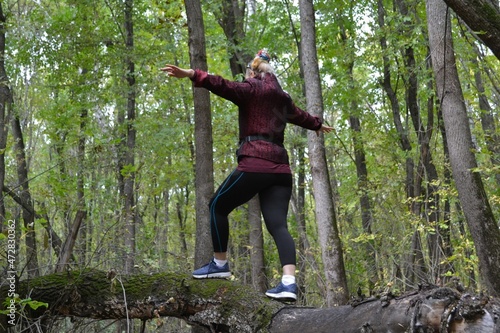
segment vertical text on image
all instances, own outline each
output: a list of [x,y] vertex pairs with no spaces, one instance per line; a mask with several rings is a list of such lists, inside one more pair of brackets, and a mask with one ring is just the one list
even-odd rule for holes
[[16,266],[16,225],[15,220],[8,220],[7,231],[8,231],[7,236],[7,276],[6,280],[9,287],[7,295],[10,299],[7,306],[8,311],[7,315],[8,319],[8,324],[14,326],[16,319],[16,307],[15,303],[16,293],[16,273],[17,275]]

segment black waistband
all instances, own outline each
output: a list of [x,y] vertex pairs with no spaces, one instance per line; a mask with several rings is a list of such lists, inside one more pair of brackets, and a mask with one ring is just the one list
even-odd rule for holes
[[270,142],[280,146],[283,147],[283,144],[274,140],[271,137],[263,135],[253,135],[243,138],[239,143],[240,145],[244,143],[245,142],[256,141],[260,140]]

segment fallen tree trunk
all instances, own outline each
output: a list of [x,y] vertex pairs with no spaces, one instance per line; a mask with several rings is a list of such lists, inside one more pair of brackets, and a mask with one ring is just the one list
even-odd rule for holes
[[394,333],[417,332],[460,332],[475,333],[500,332],[498,321],[498,303],[494,315],[487,308],[487,298],[476,298],[469,295],[461,295],[455,290],[448,288],[434,288],[405,296],[364,301],[357,306],[343,306],[326,309],[283,309],[273,321],[271,332],[276,333],[301,332],[315,332],[319,333],[334,332],[389,332]]
[[[389,295],[382,297],[360,300],[350,305],[319,309],[291,306],[268,299],[248,286],[225,280],[196,280],[185,274],[162,273],[149,275],[145,274],[123,277],[116,276],[113,272],[106,273],[94,270],[86,270],[53,274],[20,282],[16,289],[21,298],[29,297],[33,300],[48,303],[48,308],[41,307],[18,316],[18,321],[25,317],[34,320],[41,318],[49,319],[64,316],[72,316],[99,319],[115,319],[136,318],[144,321],[165,316],[181,318],[192,325],[204,327],[210,332],[264,332],[277,333],[368,332],[467,332],[500,333],[500,302],[495,299],[461,294],[454,289],[432,287],[399,297]],[[8,294],[2,288],[2,295]]]

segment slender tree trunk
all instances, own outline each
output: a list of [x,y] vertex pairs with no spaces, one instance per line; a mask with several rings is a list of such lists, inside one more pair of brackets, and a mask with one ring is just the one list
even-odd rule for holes
[[126,135],[125,164],[127,170],[124,180],[124,188],[123,192],[124,196],[125,236],[125,264],[124,271],[130,274],[133,270],[135,261],[136,235],[136,226],[135,183],[135,149],[136,131],[134,123],[136,118],[136,109],[135,64],[132,55],[134,47],[133,12],[134,8],[134,4],[133,0],[126,0],[124,4],[125,47],[127,54],[125,58],[127,90],[126,91],[126,98],[127,102],[126,107],[127,112]]
[[[443,270],[448,270],[448,266],[442,266],[443,249],[446,245],[444,244],[442,235],[447,233],[449,229],[440,227],[438,210],[440,202],[437,185],[438,174],[433,161],[430,145],[433,132],[434,107],[429,107],[427,114],[427,127],[422,120],[421,111],[418,101],[418,76],[419,72],[413,46],[409,43],[402,52],[407,74],[405,78],[406,86],[406,102],[417,138],[420,149],[420,159],[417,168],[417,173],[414,187],[415,191],[414,198],[423,198],[419,202],[424,202],[424,204],[418,204],[414,212],[418,216],[424,216],[429,227],[436,231],[427,234],[427,240],[430,265],[430,274],[429,279],[432,281],[438,281],[442,276]],[[396,8],[399,14],[405,17],[417,17],[416,13],[410,11],[407,1],[395,0]],[[409,40],[413,38],[413,30],[414,20],[405,20],[401,26],[401,34]],[[423,191],[426,183],[427,190]]]
[[8,126],[9,122],[10,109],[12,105],[12,94],[10,90],[8,82],[9,82],[5,67],[5,59],[6,25],[6,18],[3,12],[2,4],[0,2],[0,234],[3,230],[3,228],[6,217],[5,198],[3,189],[5,181],[5,151],[7,143]]
[[[368,188],[368,172],[367,168],[363,142],[361,138],[361,123],[359,118],[352,114],[349,118],[352,134],[356,167],[358,180],[358,191],[360,194],[360,206],[363,232],[369,235],[373,235],[372,230],[372,226],[373,218],[371,205]],[[378,280],[377,275],[375,242],[373,241],[366,242],[364,247],[366,260],[365,267],[367,273],[368,287],[371,292],[373,290]],[[351,110],[356,110],[357,106],[355,101],[352,101],[352,106]]]
[[76,214],[75,218],[73,222],[63,247],[60,253],[59,259],[55,271],[57,272],[61,272],[65,270],[71,259],[73,255],[73,250],[78,234],[81,225],[86,216],[86,211],[79,210]]
[[[219,23],[224,32],[228,42],[228,53],[230,56],[230,66],[232,74],[234,78],[245,74],[246,70],[246,65],[253,57],[246,51],[241,49],[240,45],[245,36],[244,23],[246,2],[238,0],[223,0],[222,5],[223,9],[220,14]],[[267,290],[267,281],[265,273],[263,242],[263,234],[260,205],[258,195],[248,202],[248,211],[250,231],[249,236],[251,268],[252,283],[255,288],[263,292]]]
[[426,7],[428,22],[429,41],[434,74],[436,78],[437,93],[442,111],[450,157],[452,172],[458,192],[459,197],[475,246],[479,261],[479,267],[484,285],[491,294],[495,296],[500,295],[500,242],[500,231],[494,217],[479,174],[476,170],[477,164],[473,151],[473,146],[471,133],[463,95],[456,66],[450,26],[451,22],[446,4],[441,0],[426,0]]
[[84,265],[86,261],[87,249],[86,245],[87,243],[87,227],[86,223],[87,217],[87,211],[85,195],[85,179],[86,175],[85,171],[85,163],[86,143],[87,137],[85,132],[88,119],[88,109],[82,109],[80,116],[80,129],[78,145],[78,168],[77,191],[77,205],[78,209],[76,215],[82,215],[82,221],[79,229],[80,237],[77,247],[78,248],[77,252],[80,252],[79,259],[79,264]]
[[263,232],[260,205],[258,196],[256,196],[250,200],[248,204],[248,216],[250,231],[249,237],[250,253],[252,284],[255,289],[261,292],[265,292],[268,287],[265,271],[264,254]]
[[[307,234],[307,229],[305,217],[305,167],[305,144],[300,141],[294,148],[297,157],[296,168],[296,176],[297,180],[295,184],[296,189],[292,194],[291,204],[292,212],[294,213],[297,225],[298,233],[297,251],[298,257],[298,271],[302,273],[303,283],[299,283],[299,304],[308,304],[308,300],[309,290],[307,289],[308,284],[306,280],[310,275],[303,272],[314,272],[310,276],[312,280],[318,287],[321,297],[325,297],[326,294],[322,288],[323,282],[321,275],[316,273],[321,270],[316,259],[311,250],[311,246]],[[293,128],[298,131],[300,137],[305,136],[307,130],[299,127]]]
[[[341,241],[339,235],[333,201],[333,195],[330,183],[325,151],[323,135],[318,136],[312,131],[308,131],[308,142],[315,200],[316,204],[315,209],[321,248],[327,292],[326,302],[328,306],[344,304],[348,301],[348,293]],[[303,67],[306,88],[307,110],[312,114],[323,118],[323,104],[316,49],[316,40],[314,10],[312,0],[300,0],[301,42],[301,63]]]
[[[73,250],[76,243],[78,234],[87,216],[87,212],[85,208],[84,185],[84,178],[83,165],[85,157],[85,129],[88,111],[83,109],[80,118],[80,135],[78,147],[78,167],[79,169],[77,183],[77,205],[78,209],[73,222],[71,225],[68,235],[58,257],[58,261],[56,265],[55,272],[61,272],[68,267],[67,266],[73,256]],[[82,251],[83,258],[81,263],[83,263],[85,252]],[[82,243],[85,244],[85,238]],[[85,250],[84,246],[83,250]]]
[[[351,114],[349,118],[350,127],[351,127],[355,161],[357,175],[358,193],[360,193],[360,207],[363,232],[369,235],[373,235],[372,230],[373,217],[371,203],[368,190],[369,186],[368,169],[367,169],[365,152],[363,138],[361,128],[361,121],[358,116],[359,108],[357,102],[358,98],[352,98],[350,105]],[[376,255],[375,243],[373,240],[365,243],[364,247],[366,260],[365,267],[367,274],[368,290],[372,291],[377,283],[378,277],[377,278]],[[348,74],[350,96],[356,96],[356,83],[354,77],[354,52],[348,48],[348,33],[342,23],[342,39],[344,43],[344,47],[349,53],[347,57],[348,60],[346,65]]]
[[[208,261],[212,258],[210,231],[210,220],[208,212],[208,207],[209,201],[214,191],[213,164],[213,146],[210,101],[209,90],[193,88],[195,116],[195,180],[196,202],[196,227],[195,266],[200,266]],[[201,8],[201,4],[199,0],[186,0],[185,3],[189,35],[189,41],[190,63],[191,68],[198,68],[202,70],[207,70],[207,63],[204,22]]]
[[[296,188],[295,195],[292,191],[292,197],[291,201],[292,209],[296,217],[298,231],[299,237],[297,247],[298,261],[297,263],[299,272],[311,271],[316,273],[312,275],[314,281],[318,287],[318,290],[322,298],[326,298],[326,291],[322,288],[324,280],[320,274],[315,274],[320,271],[319,264],[311,249],[310,243],[307,234],[307,230],[305,216],[305,205],[306,187],[305,183],[306,175],[305,169],[306,167],[305,156],[306,144],[300,141],[294,146],[295,154],[297,156],[296,171],[296,177],[297,179],[295,187]],[[300,37],[294,24],[294,20],[290,10],[290,2],[287,0],[284,3],[297,49],[299,49],[299,59],[301,59],[300,50]],[[299,283],[299,291],[298,295],[300,304],[308,304],[307,299],[309,292],[306,288],[308,284],[306,280],[303,283]],[[299,137],[307,137],[307,130],[300,127],[293,127]],[[300,66],[300,79],[304,80],[303,66]],[[305,95],[305,87],[303,84],[302,89]],[[303,273],[304,281],[308,276]]]
[[[391,106],[394,125],[399,136],[399,140],[401,147],[404,152],[409,153],[412,149],[411,141],[408,135],[408,130],[403,124],[401,120],[401,111],[399,99],[392,82],[391,64],[389,54],[387,39],[383,33],[380,38],[380,43],[383,53],[383,77],[381,84],[388,97]],[[421,235],[417,234],[419,231],[415,230],[412,236],[412,247],[407,255],[408,259],[404,259],[405,275],[406,279],[404,283],[409,282],[410,284],[423,277],[427,274],[424,262],[424,253],[422,252]],[[422,207],[419,200],[413,200],[422,194],[422,177],[415,177],[415,163],[408,153],[405,164],[406,179],[405,184],[406,195],[410,202],[410,210],[413,215],[420,219]],[[412,119],[417,125],[417,132],[421,127],[420,121],[416,117],[418,110],[415,110],[416,106],[415,100],[416,96],[414,91],[416,85],[415,78],[409,79],[410,85],[408,88],[408,105],[412,112]],[[386,13],[383,2],[377,0],[378,19],[378,23],[381,29],[386,29],[385,19]],[[405,50],[407,64],[411,65],[412,57],[411,50]]]
[[188,255],[187,244],[185,230],[185,219],[183,216],[182,206],[184,206],[184,204],[180,205],[182,204],[179,200],[176,204],[177,220],[178,218],[179,228],[179,240],[181,244],[180,249],[181,252],[183,256],[187,257]]
[[248,54],[248,50],[243,50],[240,46],[245,37],[246,32],[244,28],[245,18],[246,0],[222,0],[222,10],[219,15],[219,23],[224,32],[228,42],[228,51],[231,71],[234,78],[239,74],[244,74],[246,71],[246,64],[252,59],[252,55]]
[[[492,153],[490,158],[492,165],[500,166],[500,136],[497,132],[497,121],[494,112],[486,94],[480,67],[479,62],[475,56],[472,61],[478,67],[474,73],[474,78],[478,94],[481,123],[485,138],[487,148]],[[495,179],[498,187],[500,187],[500,173],[495,173]],[[480,57],[480,53],[477,47],[474,47],[477,57]]]
[[155,235],[156,251],[159,255],[159,267],[166,267],[168,263],[168,257],[169,249],[168,245],[169,235],[169,230],[170,216],[169,218],[170,210],[169,206],[170,204],[170,198],[169,189],[162,190],[162,196],[163,218],[160,218],[157,226],[156,224],[155,231],[156,229]]
[[[453,180],[450,167],[449,156],[449,152],[442,114],[442,109],[438,107],[438,127],[441,135],[443,148],[444,161],[443,182],[445,187],[451,188]],[[451,231],[451,205],[450,200],[446,198],[444,203],[443,212],[443,222]],[[444,244],[447,244],[444,249],[444,252],[447,258],[451,257],[452,253],[451,242],[451,232],[449,231],[446,233],[444,233],[444,237],[448,237],[448,239],[445,238]],[[457,207],[456,211],[459,212],[459,220],[462,220],[461,213],[462,211],[460,206],[457,202]],[[434,108],[434,99],[433,99],[427,103],[433,103],[427,107],[429,108]],[[474,269],[470,269],[469,275],[474,272]],[[429,82],[429,88],[430,90],[433,82]],[[462,237],[467,237],[466,234],[461,232]],[[468,253],[466,258],[470,260],[470,253]],[[429,67],[433,67],[432,66],[429,60]],[[459,225],[463,224],[459,222]],[[475,280],[475,278],[470,281]],[[450,268],[453,270],[453,267]]]
[[16,113],[12,119],[12,134],[15,141],[18,180],[20,185],[21,191],[19,195],[22,200],[29,208],[22,208],[23,223],[25,230],[26,256],[28,277],[35,277],[39,275],[37,249],[35,227],[35,211],[30,191],[28,172],[28,167],[26,162],[25,147],[19,116]]

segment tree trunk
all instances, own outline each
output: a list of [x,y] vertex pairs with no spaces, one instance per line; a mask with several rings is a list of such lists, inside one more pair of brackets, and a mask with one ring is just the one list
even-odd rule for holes
[[126,91],[126,108],[127,112],[126,133],[125,166],[127,169],[124,179],[124,193],[125,235],[125,265],[124,270],[128,273],[133,271],[135,261],[136,233],[136,221],[135,186],[135,151],[136,131],[134,123],[136,118],[136,109],[135,64],[132,56],[134,49],[133,10],[133,0],[126,0],[124,4],[124,15],[125,43],[126,55],[125,59],[127,88]]
[[[426,281],[436,281],[443,278],[442,274],[450,270],[449,266],[441,264],[443,261],[442,256],[443,250],[450,244],[444,244],[443,240],[448,238],[449,229],[440,227],[438,210],[440,202],[437,185],[438,175],[436,168],[433,161],[430,145],[434,124],[433,120],[434,110],[433,104],[428,105],[427,122],[427,126],[422,119],[418,99],[418,78],[419,70],[416,64],[415,54],[413,44],[409,43],[404,46],[403,54],[407,75],[405,79],[406,85],[406,104],[409,111],[420,149],[420,158],[416,174],[414,188],[414,198],[422,198],[416,201],[425,203],[416,205],[414,214],[418,216],[425,216],[428,227],[436,230],[427,234],[428,253],[430,262],[430,274]],[[396,0],[395,2],[398,13],[404,17],[417,16],[417,13],[411,13],[406,1]],[[402,35],[406,36],[407,40],[412,40],[413,37],[414,21],[405,20],[402,25],[401,30]],[[424,184],[427,184],[427,190],[424,190]],[[432,104],[433,99],[429,100]]]
[[[296,160],[295,167],[291,168],[296,170],[296,182],[294,186],[296,190],[292,192],[291,207],[296,219],[298,232],[297,253],[298,257],[297,262],[299,272],[313,271],[312,282],[318,286],[318,291],[323,299],[326,293],[323,287],[325,281],[320,273],[320,269],[318,261],[312,251],[308,237],[305,214],[306,206],[305,202],[306,194],[306,154],[305,154],[307,143],[301,140],[297,140],[294,144],[293,149],[295,152],[290,155],[296,155]],[[298,304],[308,304],[308,296],[317,292],[311,289],[306,289],[309,284],[307,281],[307,274],[303,274],[303,282],[298,284],[299,289],[298,296]],[[294,38],[297,49],[299,49],[299,62],[301,58],[300,51],[301,44],[300,37],[295,26],[293,16],[290,9],[290,5],[289,1],[284,1],[284,3]],[[307,130],[300,127],[292,127],[298,138],[307,137]],[[299,66],[301,80],[304,80],[303,65]],[[305,86],[302,84],[303,93],[305,94]]]
[[445,0],[445,3],[455,11],[458,16],[462,19],[477,36],[494,54],[500,61],[500,13],[498,1],[492,0]]
[[[396,93],[398,86],[393,86],[391,68],[391,60],[389,56],[389,46],[386,37],[383,33],[380,39],[380,44],[383,51],[383,77],[381,84],[388,97],[391,106],[394,125],[398,133],[401,147],[407,156],[406,161],[406,182],[405,186],[407,199],[410,203],[410,211],[417,219],[421,219],[422,215],[422,185],[425,179],[423,170],[426,166],[428,172],[432,175],[430,156],[426,158],[421,157],[421,162],[415,172],[415,162],[411,156],[412,144],[410,140],[408,127],[403,124],[402,120],[400,102]],[[417,99],[417,76],[413,48],[407,45],[403,51],[406,69],[410,76],[404,81],[409,83],[405,91],[407,100],[406,100],[413,124],[421,146],[421,153],[426,153],[425,140],[430,133],[425,131],[421,119]],[[415,228],[412,238],[412,247],[403,264],[405,268],[405,279],[402,283],[413,285],[424,279],[429,281],[422,245],[420,231]],[[379,0],[377,4],[378,8],[378,24],[383,31],[388,28],[385,22],[386,12],[383,1]],[[399,10],[398,15],[408,17],[408,9],[404,1],[395,1],[395,8]],[[432,240],[427,243],[433,247],[436,240]],[[403,30],[411,29],[405,26]],[[411,34],[407,38],[412,39]],[[432,217],[436,217],[435,213]]]
[[[15,320],[22,327],[28,321],[36,321],[41,315],[46,320],[59,317],[82,317],[98,319],[140,319],[144,321],[166,316],[180,318],[197,327],[202,327],[211,332],[240,333],[266,332],[273,333],[390,332],[394,333],[415,332],[493,333],[500,332],[500,324],[493,316],[500,311],[500,300],[487,297],[475,297],[469,294],[462,294],[451,288],[438,288],[430,286],[402,296],[387,294],[367,299],[354,300],[351,305],[338,306],[329,308],[306,308],[291,306],[269,299],[251,287],[221,279],[195,280],[184,274],[164,273],[121,276],[94,270],[58,273],[23,281],[17,287],[21,298],[29,297],[33,300],[48,303],[48,308],[43,306],[36,310],[28,310]],[[9,286],[3,286],[0,290],[3,294]]]
[[260,204],[258,194],[248,202],[248,222],[250,230],[249,235],[249,243],[250,247],[249,250],[250,254],[251,270],[252,284],[255,290],[262,292],[266,291],[268,287],[265,268],[264,255],[264,250],[263,233]]
[[437,94],[442,112],[446,134],[453,177],[458,191],[458,195],[474,242],[479,261],[479,267],[482,279],[487,290],[494,296],[500,296],[500,235],[500,231],[493,215],[480,175],[477,171],[477,163],[473,151],[473,144],[463,95],[456,66],[451,33],[451,21],[447,13],[446,4],[441,0],[427,0],[426,5],[430,48],[433,68],[436,79]]
[[[348,293],[341,241],[339,236],[333,201],[333,196],[329,178],[323,135],[318,136],[312,131],[308,131],[308,142],[315,200],[316,204],[315,209],[321,247],[327,294],[326,302],[328,306],[344,304],[348,301]],[[302,0],[299,2],[300,10],[301,32],[301,62],[304,73],[305,90],[307,102],[307,110],[313,115],[323,118],[323,103],[316,49],[316,40],[314,10],[312,0]]]
[[19,196],[23,202],[27,205],[27,208],[23,207],[22,212],[24,226],[26,235],[25,236],[27,268],[28,277],[35,277],[39,275],[37,248],[35,228],[35,211],[29,185],[28,168],[26,160],[25,147],[19,116],[16,113],[12,118],[12,134],[15,141],[15,145],[17,165],[17,170],[19,185],[21,192]]
[[[350,104],[350,113],[349,120],[351,131],[357,176],[357,190],[360,196],[359,201],[359,205],[361,212],[361,216],[363,232],[369,235],[373,235],[372,230],[373,217],[372,210],[372,206],[369,194],[369,182],[363,138],[361,129],[361,121],[358,115],[359,111],[358,100],[356,97],[356,83],[354,77],[354,51],[349,48],[348,38],[349,34],[343,23],[341,26],[343,46],[348,53],[346,67],[349,83],[348,83],[352,98]],[[370,292],[374,289],[378,279],[377,273],[376,256],[375,242],[371,240],[364,244],[366,262],[364,266],[367,272],[368,288]]]
[[[360,194],[359,205],[361,212],[361,216],[363,232],[369,235],[373,235],[372,230],[373,215],[372,214],[371,203],[368,188],[369,188],[368,173],[363,142],[361,138],[361,123],[360,118],[352,114],[349,118],[352,134],[356,169],[358,178],[357,182],[358,186],[357,189]],[[375,242],[372,239],[364,244],[365,256],[366,260],[365,267],[367,274],[369,292],[374,289],[378,279],[377,275],[376,256]],[[353,100],[351,103],[353,111],[357,109],[357,103]],[[351,66],[350,76],[350,80],[353,80]]]
[[[291,209],[294,214],[297,225],[298,237],[297,247],[298,261],[298,271],[302,273],[303,282],[298,284],[299,289],[298,298],[299,304],[308,304],[308,296],[314,292],[306,289],[309,284],[306,279],[309,274],[303,274],[308,271],[315,272],[311,275],[312,280],[311,282],[317,284],[320,297],[324,297],[324,290],[322,289],[323,281],[321,274],[316,274],[321,270],[315,257],[308,238],[306,221],[305,216],[305,186],[305,169],[306,165],[305,150],[305,144],[299,139],[294,148],[296,152],[296,162],[295,167],[297,180],[294,186],[296,190],[292,192],[291,205]],[[293,127],[299,137],[305,137],[307,129],[297,127]]]
[[[491,153],[490,158],[492,165],[500,165],[500,136],[497,131],[497,117],[495,116],[495,112],[489,102],[486,93],[481,72],[482,68],[478,62],[478,58],[482,61],[481,56],[477,46],[473,46],[477,57],[473,57],[472,61],[477,67],[474,72],[474,79],[478,93],[478,102],[480,111],[481,125],[483,130],[486,143],[486,146]],[[500,173],[496,173],[495,176],[497,187],[500,187]]]
[[[15,201],[19,205],[24,209],[28,210],[29,213],[34,215],[37,220],[42,218],[46,220],[46,223],[44,223],[44,227],[46,231],[48,236],[49,236],[51,245],[56,255],[59,257],[62,246],[62,242],[58,235],[56,234],[51,225],[50,219],[46,213],[42,216],[38,214],[34,211],[34,207],[27,203],[11,189],[4,185],[3,191]],[[41,206],[42,210],[46,210],[45,206],[42,202]]]
[[[231,72],[233,77],[244,76],[246,72],[246,64],[252,60],[252,56],[240,48],[241,43],[245,37],[244,22],[244,18],[246,5],[245,1],[233,0],[224,0],[222,4],[223,9],[219,15],[219,23],[224,32],[228,42],[228,50]],[[252,284],[256,290],[263,291],[268,289],[264,260],[263,241],[263,234],[259,196],[257,195],[248,202],[248,219],[250,230],[249,237],[251,270]]]
[[246,1],[238,0],[222,0],[222,11],[219,13],[215,13],[218,17],[219,24],[223,30],[228,42],[228,51],[231,71],[234,77],[239,74],[244,74],[246,71],[246,64],[252,59],[252,55],[246,51],[241,49],[240,45],[244,39],[246,33],[244,28]]
[[[214,191],[213,160],[213,147],[210,98],[208,90],[201,88],[194,88],[193,92],[195,115],[195,180],[196,202],[196,233],[195,256],[195,266],[198,267],[209,261],[212,256],[212,248],[210,234],[210,217],[208,213],[208,207],[209,201]],[[191,68],[197,68],[203,70],[207,70],[207,64],[204,23],[201,8],[200,0],[185,0],[185,4],[189,36],[189,41],[190,63]]]
[[[85,143],[86,139],[85,134],[85,130],[88,112],[85,108],[81,113],[80,120],[80,134],[78,148],[78,169],[79,167],[77,183],[77,205],[78,209],[63,247],[58,255],[58,260],[55,271],[58,272],[62,272],[68,265],[73,255],[73,250],[76,243],[77,237],[82,225],[86,219],[87,213],[85,208],[84,185],[84,178],[83,165],[85,157]],[[85,263],[85,237],[83,240],[83,245],[81,263]],[[47,225],[50,225],[47,220]]]
[[12,94],[9,87],[9,82],[5,67],[5,61],[6,25],[6,18],[3,12],[2,4],[0,2],[0,190],[0,215],[0,234],[3,230],[4,224],[6,217],[6,212],[3,189],[4,187],[6,171],[5,168],[5,151],[7,143],[7,139],[10,110],[12,103]]

